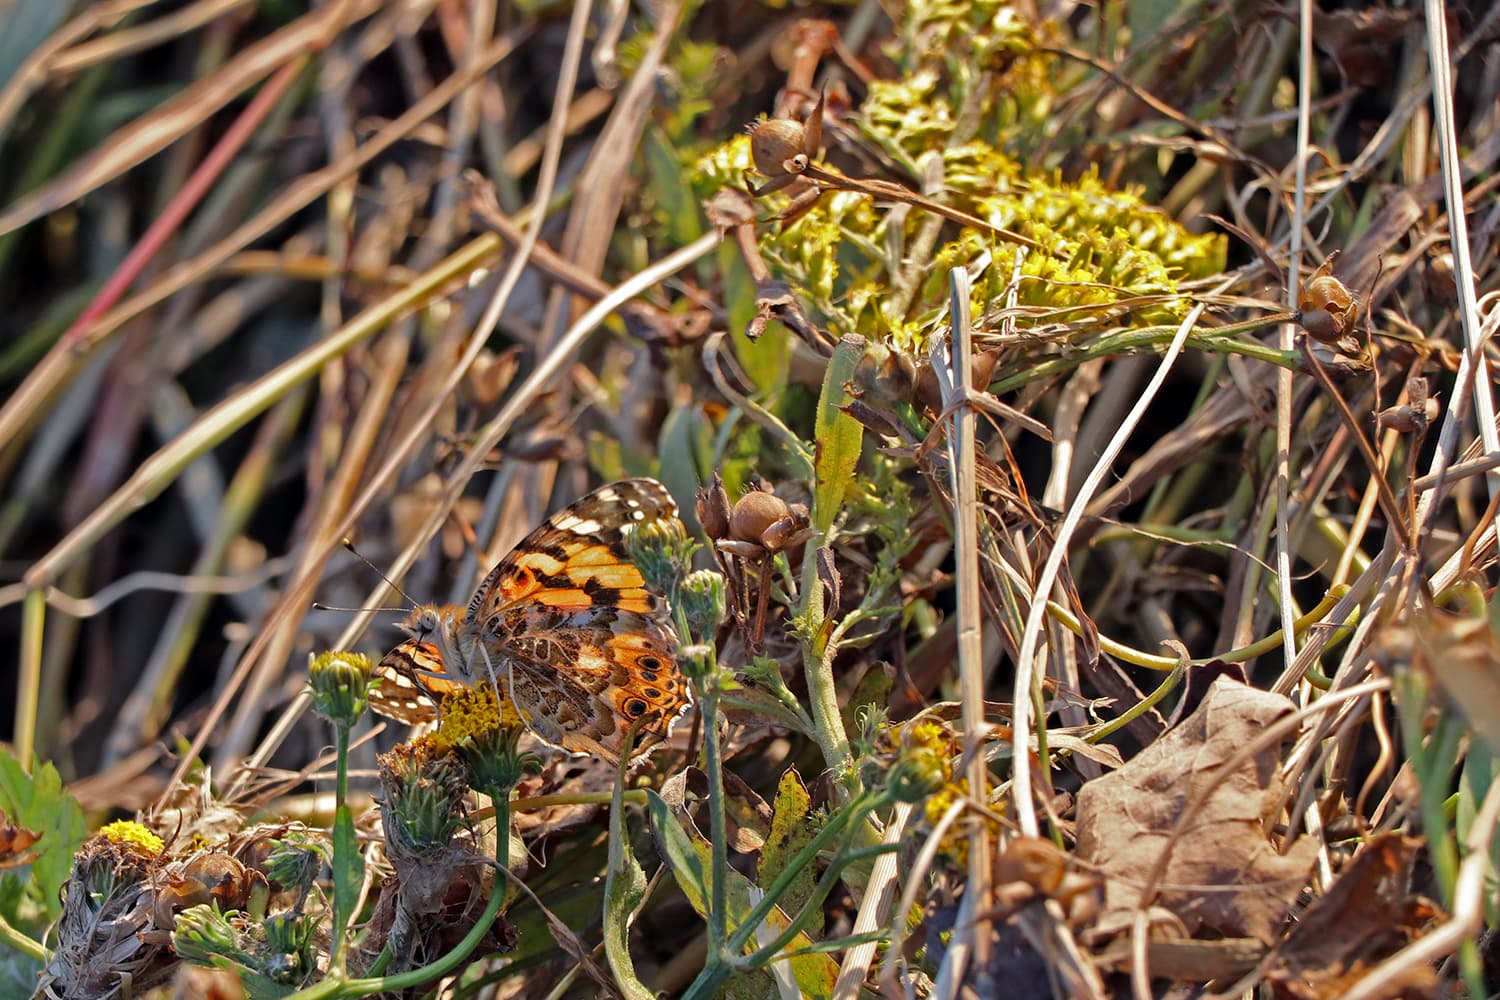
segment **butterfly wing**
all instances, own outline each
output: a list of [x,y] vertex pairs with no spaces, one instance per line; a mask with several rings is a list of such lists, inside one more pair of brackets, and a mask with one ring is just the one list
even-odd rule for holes
[[470,623],[483,624],[508,607],[528,601],[561,612],[607,607],[648,615],[664,614],[664,602],[647,588],[641,573],[631,560],[627,544],[627,528],[677,516],[677,507],[664,486],[652,479],[640,478],[620,481],[599,488],[543,522],[490,571],[470,602],[466,618]]
[[[676,636],[658,617],[605,607],[563,614],[520,605],[500,614],[491,646],[501,659],[501,686],[512,693],[516,707],[539,736],[562,749],[616,759],[627,730],[637,718],[648,717],[635,742],[637,753],[662,741],[691,700],[690,689],[675,664]],[[534,624],[541,613],[553,616],[547,628],[519,630],[506,625],[524,613]]]
[[665,487],[653,479],[622,480],[599,488],[544,522],[493,569],[471,602],[466,620],[477,632],[504,684],[510,685],[516,705],[542,739],[568,750],[615,758],[629,723],[646,714],[652,717],[641,737],[642,746],[663,738],[690,699],[689,689],[676,666],[676,639],[665,600],[649,588],[629,553],[629,531],[657,520],[677,518],[677,507]]
[[447,628],[457,621],[461,609],[451,606],[424,606],[416,608],[402,628],[411,635],[389,651],[376,666],[369,698],[371,708],[379,714],[410,725],[434,721],[437,716],[437,698],[464,686],[464,681],[451,675],[444,662],[437,636],[421,627],[419,623],[435,622],[439,628]]

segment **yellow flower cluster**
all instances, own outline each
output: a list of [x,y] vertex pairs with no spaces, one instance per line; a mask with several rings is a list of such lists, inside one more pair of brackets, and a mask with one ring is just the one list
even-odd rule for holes
[[98,836],[116,844],[133,846],[148,854],[159,854],[164,848],[164,841],[141,824],[133,821],[120,820],[109,823],[98,831]]
[[448,694],[443,700],[440,726],[436,734],[437,743],[449,747],[455,747],[499,728],[521,728],[525,721],[510,698],[499,700],[495,687],[486,681]]

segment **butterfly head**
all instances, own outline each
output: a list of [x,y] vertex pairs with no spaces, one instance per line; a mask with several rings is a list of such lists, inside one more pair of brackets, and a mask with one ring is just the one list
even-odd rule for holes
[[445,671],[458,677],[468,679],[472,671],[472,640],[464,642],[465,630],[461,627],[464,619],[464,609],[456,605],[418,605],[399,627],[417,641],[435,648]]

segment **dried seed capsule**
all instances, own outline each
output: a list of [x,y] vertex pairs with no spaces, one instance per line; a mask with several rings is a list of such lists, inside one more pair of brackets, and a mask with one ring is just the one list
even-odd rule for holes
[[750,125],[752,157],[757,170],[766,177],[773,178],[788,174],[797,174],[805,171],[809,161],[805,148],[805,128],[802,123],[786,119],[766,119]]
[[1354,319],[1354,298],[1347,288],[1333,273],[1333,265],[1338,255],[1335,250],[1316,271],[1303,290],[1298,300],[1299,322],[1308,335],[1321,342],[1329,344],[1335,343],[1347,332]]
[[708,537],[712,540],[717,541],[729,536],[731,510],[727,492],[718,473],[715,472],[711,482],[697,493],[695,508],[698,519]]
[[734,506],[729,523],[730,535],[737,540],[762,544],[767,532],[777,522],[790,516],[790,507],[785,501],[771,493],[760,490],[752,490],[739,499]]

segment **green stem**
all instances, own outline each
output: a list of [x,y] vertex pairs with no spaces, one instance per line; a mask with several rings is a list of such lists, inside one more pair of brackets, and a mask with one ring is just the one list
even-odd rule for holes
[[[1178,662],[1175,658],[1145,652],[1100,635],[1099,644],[1101,650],[1112,657],[1139,667],[1169,673],[1177,668]],[[1234,663],[1246,661],[1273,651],[1282,644],[1282,632],[1278,629],[1264,638],[1217,656],[1192,660],[1192,664],[1202,664],[1216,659]],[[1320,603],[1294,622],[1294,632],[1299,636],[1329,613],[1350,588],[1340,583],[1330,588]],[[1048,613],[1067,629],[1077,635],[1083,635],[1082,624],[1066,607],[1054,601],[1048,600]],[[1352,617],[1346,627],[1355,623]]]
[[[1175,335],[1176,327],[1148,327],[1112,332],[1089,344],[1077,345],[1076,350],[1065,357],[1027,366],[1023,370],[1006,373],[990,387],[993,393],[1000,395],[1036,381],[1064,374],[1092,359],[1119,355],[1169,343]],[[1196,331],[1189,336],[1189,345],[1198,349],[1226,354],[1235,354],[1296,371],[1303,370],[1301,355],[1295,351],[1283,351],[1240,338],[1238,334],[1284,323],[1292,314],[1283,312],[1240,323]]]
[[[824,902],[849,867],[886,853],[900,850],[900,844],[881,844],[875,847],[859,849],[836,859],[823,874],[805,904],[776,937],[744,960],[751,967],[761,967],[776,958],[802,931],[815,914],[821,912]],[[772,898],[768,891],[767,898]]]
[[40,962],[48,962],[51,956],[46,947],[10,925],[4,918],[0,915],[0,941],[16,951]]
[[704,752],[710,822],[711,865],[710,898],[706,915],[708,958],[710,966],[725,961],[727,929],[728,841],[722,777],[723,764],[717,724],[718,701],[717,664],[703,681],[701,694],[703,710]]
[[832,643],[823,610],[824,597],[822,584],[817,572],[817,550],[821,540],[815,537],[806,542],[803,564],[801,624],[804,630],[803,651],[804,666],[815,737],[822,751],[826,766],[852,792],[857,790],[857,784],[851,784],[848,766],[851,754],[838,703],[832,663],[838,645]]
[[851,825],[861,822],[872,811],[887,801],[887,792],[864,793],[832,817],[824,827],[787,865],[765,893],[762,899],[750,912],[731,937],[729,943],[729,954],[734,957],[742,954],[758,926],[763,923],[798,873],[810,866],[821,851]]
[[[348,925],[352,917],[351,897],[355,894],[354,888],[343,883],[347,880],[340,877],[346,868],[341,859],[335,871],[332,953],[330,957],[330,965],[337,975],[342,975],[345,966],[348,937]],[[336,750],[336,796],[335,824],[342,824],[346,817],[348,785],[348,767],[349,725],[343,722],[336,722],[334,726]],[[339,843],[341,838],[335,837],[335,847],[346,846]],[[352,828],[352,813],[347,818]]]
[[[888,795],[883,791],[864,793],[833,816],[819,833],[791,860],[738,927],[722,953],[715,955],[711,949],[709,961],[683,994],[683,1000],[703,1000],[712,996],[732,976],[750,963],[750,957],[743,954],[757,927],[764,922],[797,874],[811,865],[819,853],[854,822],[861,821],[872,810],[888,801]],[[846,864],[864,857],[865,851],[846,857]]]

